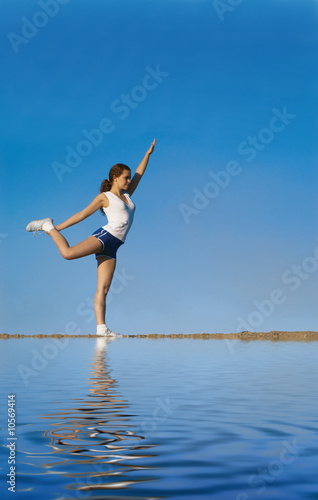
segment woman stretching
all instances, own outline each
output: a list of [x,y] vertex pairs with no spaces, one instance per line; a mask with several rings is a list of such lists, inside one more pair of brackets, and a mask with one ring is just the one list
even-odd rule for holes
[[[49,218],[30,222],[26,227],[26,231],[44,231],[52,237],[63,258],[70,260],[90,255],[95,253],[97,261],[97,289],[94,301],[94,308],[97,326],[96,335],[109,336],[119,335],[107,328],[105,319],[106,309],[106,296],[111,284],[115,269],[117,249],[124,243],[128,232],[132,224],[135,210],[135,206],[130,197],[131,197],[146,169],[150,156],[154,149],[156,141],[155,139],[136,170],[134,177],[131,180],[131,171],[129,167],[123,164],[116,164],[110,169],[109,178],[102,182],[99,195],[85,208],[57,226],[53,226],[53,220]],[[80,222],[94,213],[99,209],[107,216],[108,223],[96,231],[89,237],[71,248],[66,239],[61,235],[60,231]]]

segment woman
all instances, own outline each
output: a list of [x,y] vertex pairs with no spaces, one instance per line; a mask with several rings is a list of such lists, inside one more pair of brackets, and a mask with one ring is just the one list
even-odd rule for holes
[[[117,249],[124,243],[133,221],[135,206],[130,197],[131,197],[146,169],[150,156],[154,149],[156,140],[154,140],[131,180],[131,171],[128,166],[121,164],[114,165],[109,172],[109,178],[102,182],[99,195],[84,209],[57,226],[53,226],[53,220],[49,218],[30,222],[26,228],[27,231],[44,231],[52,237],[63,258],[70,260],[90,255],[95,253],[97,261],[97,289],[94,302],[97,330],[96,335],[107,336],[115,336],[119,335],[107,328],[105,320],[106,308],[106,296],[111,284],[115,269]],[[108,223],[94,232],[92,236],[71,248],[66,239],[59,233],[64,229],[78,223],[96,212],[99,208],[107,217]]]

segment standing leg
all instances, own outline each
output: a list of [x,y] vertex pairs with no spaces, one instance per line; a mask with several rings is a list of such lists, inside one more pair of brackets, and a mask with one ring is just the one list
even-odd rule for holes
[[106,306],[106,296],[110,287],[114,273],[116,264],[116,260],[105,256],[105,257],[98,257],[97,277],[98,279],[97,284],[97,288],[94,303],[94,307],[97,325],[101,325],[105,324]]
[[63,258],[70,260],[79,258],[100,252],[102,248],[102,244],[100,242],[95,236],[91,236],[80,243],[72,247],[70,247],[66,239],[60,234],[61,233],[54,228],[46,233],[49,234],[58,248]]

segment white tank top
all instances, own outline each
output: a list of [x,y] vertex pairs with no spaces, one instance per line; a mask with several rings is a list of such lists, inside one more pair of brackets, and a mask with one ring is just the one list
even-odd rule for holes
[[109,203],[109,207],[103,207],[103,210],[108,219],[108,223],[102,227],[105,229],[111,234],[117,238],[124,242],[126,238],[128,232],[132,224],[134,216],[135,209],[135,205],[132,201],[128,193],[125,192],[123,193],[128,202],[128,205],[112,192],[108,191],[103,193],[108,197]]

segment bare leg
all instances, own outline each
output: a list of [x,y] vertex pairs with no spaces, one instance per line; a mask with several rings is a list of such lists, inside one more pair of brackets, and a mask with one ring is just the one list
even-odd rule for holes
[[99,240],[95,237],[91,236],[80,243],[72,247],[70,247],[66,239],[60,233],[60,232],[53,228],[46,234],[49,234],[58,248],[63,258],[70,260],[79,258],[100,252],[102,248],[102,245]]
[[98,280],[97,285],[97,289],[94,302],[94,307],[97,325],[105,324],[106,304],[106,296],[110,287],[115,269],[116,264],[116,260],[108,257],[99,257],[98,259],[97,276]]

